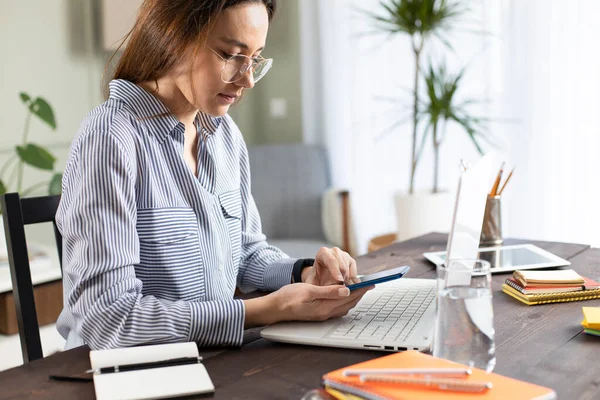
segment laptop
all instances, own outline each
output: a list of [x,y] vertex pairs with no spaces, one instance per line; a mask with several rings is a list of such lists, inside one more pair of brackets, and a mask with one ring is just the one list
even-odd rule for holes
[[[282,322],[267,327],[260,332],[263,338],[274,341],[299,344],[345,348],[391,351],[411,350],[426,351],[431,349],[436,307],[436,279],[419,279],[403,278],[377,285],[374,289],[365,294],[360,301],[346,316],[321,322]],[[447,247],[447,251],[451,258],[476,258],[488,191],[493,180],[494,154],[489,154],[480,159],[477,164],[461,173],[455,199],[453,215]]]

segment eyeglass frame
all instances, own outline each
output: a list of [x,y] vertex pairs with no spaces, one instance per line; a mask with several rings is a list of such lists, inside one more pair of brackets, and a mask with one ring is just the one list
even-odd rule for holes
[[[254,73],[257,66],[264,62],[270,63],[269,70],[272,64],[273,59],[267,59],[259,55],[258,57],[251,57],[241,54],[232,55],[228,58],[221,56],[216,50],[209,46],[206,46],[222,60],[225,62],[220,72],[220,78],[223,83],[233,83],[237,82],[243,78],[247,73],[250,69]],[[229,61],[236,57],[240,57],[240,56],[248,59],[252,62],[246,63],[237,71],[241,74],[239,78],[233,81],[227,81],[223,79],[223,72]],[[242,72],[242,68],[246,65],[246,70]],[[259,80],[263,78],[266,73],[258,79]],[[254,84],[259,81],[254,80]]]

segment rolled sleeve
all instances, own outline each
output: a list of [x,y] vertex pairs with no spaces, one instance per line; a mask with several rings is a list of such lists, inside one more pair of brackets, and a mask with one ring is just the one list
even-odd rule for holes
[[245,313],[245,308],[243,300],[234,300],[230,301],[212,301],[191,303],[191,319],[190,334],[188,340],[197,342],[201,346],[224,345],[241,346],[243,340]]

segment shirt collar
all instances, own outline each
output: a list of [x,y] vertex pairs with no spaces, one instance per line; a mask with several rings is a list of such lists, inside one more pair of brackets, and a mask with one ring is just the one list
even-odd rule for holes
[[201,128],[207,131],[206,134],[214,134],[218,129],[222,123],[223,117],[214,117],[207,114],[201,111],[199,111],[196,118],[196,124]]
[[128,105],[135,116],[139,118],[140,122],[145,123],[148,127],[150,132],[162,140],[179,124],[177,118],[154,96],[139,86],[129,81],[120,79],[116,79],[109,83],[110,98],[121,101]]
[[[109,82],[110,98],[121,101],[130,106],[131,110],[140,120],[148,126],[150,131],[157,136],[161,140],[171,133],[180,122],[168,109],[165,105],[150,93],[139,86],[129,81],[120,79],[116,79]],[[216,132],[222,122],[223,117],[214,117],[199,111],[195,120],[196,126],[203,128],[203,134],[212,134]]]

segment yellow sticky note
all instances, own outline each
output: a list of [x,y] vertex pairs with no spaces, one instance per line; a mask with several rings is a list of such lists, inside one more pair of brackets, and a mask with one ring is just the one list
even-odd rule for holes
[[600,307],[582,307],[584,319],[582,322],[582,325],[587,328],[598,330],[600,330]]

